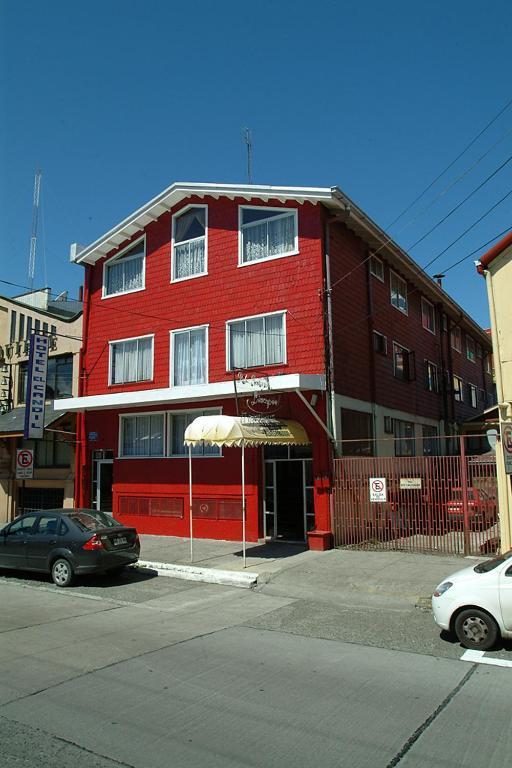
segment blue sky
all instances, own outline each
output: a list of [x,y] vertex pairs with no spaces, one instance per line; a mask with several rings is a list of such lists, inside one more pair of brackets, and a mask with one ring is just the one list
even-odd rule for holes
[[[35,282],[76,295],[83,271],[67,262],[70,242],[87,244],[175,180],[246,182],[246,161],[241,129],[247,124],[253,132],[255,182],[288,185],[338,185],[385,229],[511,99],[511,3],[499,0],[486,4],[472,0],[441,2],[369,1],[271,2],[260,0],[256,5],[222,0],[187,3],[159,0],[89,0],[85,3],[0,0],[1,109],[0,249],[3,279],[27,285],[34,169],[43,168],[42,203]],[[407,249],[512,155],[512,105],[409,213],[388,231]],[[423,266],[512,189],[512,161],[409,253]],[[484,281],[475,274],[472,257],[448,272],[444,288],[481,323],[489,324]],[[443,255],[429,271],[448,267],[512,224],[512,195]],[[17,290],[0,283],[0,292],[12,296]]]

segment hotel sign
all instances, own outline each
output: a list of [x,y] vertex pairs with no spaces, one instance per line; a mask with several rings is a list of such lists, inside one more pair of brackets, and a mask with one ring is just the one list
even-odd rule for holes
[[24,435],[24,439],[43,439],[44,425],[44,417],[47,371],[48,353],[50,340],[48,336],[39,334],[31,335],[27,382],[27,388]]

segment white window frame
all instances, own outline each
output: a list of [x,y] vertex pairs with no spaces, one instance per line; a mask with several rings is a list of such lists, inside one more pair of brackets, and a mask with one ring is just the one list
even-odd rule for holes
[[[476,343],[474,339],[470,335],[466,334],[466,358],[472,363],[476,364]],[[470,354],[470,347],[472,343],[473,355],[471,358]]]
[[[170,387],[193,386],[200,386],[209,383],[209,324],[203,324],[195,326],[187,327],[170,330],[170,359],[169,382]],[[200,330],[205,329],[205,380],[202,384],[196,385],[174,385],[174,357],[175,351],[174,336],[179,333],[190,331]]]
[[[370,255],[370,273],[381,282],[384,283],[385,278],[384,277],[384,262],[380,258],[375,255]],[[379,271],[373,270],[374,264],[379,264]]]
[[[462,378],[455,374],[452,374],[452,384],[453,394],[455,402],[464,403],[464,382]],[[458,381],[460,386],[456,390],[455,383],[456,379]]]
[[[208,274],[208,204],[189,204],[172,214],[171,221],[171,283],[177,283],[205,276]],[[184,277],[178,278],[174,276],[175,268],[175,231],[177,219],[188,211],[194,208],[203,208],[205,211],[205,230],[204,241],[205,245],[204,252],[204,271]],[[186,243],[191,241],[182,241]]]
[[492,375],[491,353],[489,352],[488,351],[485,355],[485,371],[488,375]]
[[427,366],[432,366],[435,371],[435,386],[432,390],[428,387],[425,387],[427,391],[434,393],[439,393],[439,370],[437,364],[425,358],[424,364],[425,362],[425,385],[427,382]]
[[[433,304],[422,296],[421,301],[422,325],[424,329],[435,335],[436,331],[436,327],[435,308]],[[432,317],[433,327],[431,328],[425,323],[425,319],[423,309],[424,305],[426,305],[432,313]],[[427,317],[429,316],[427,312]]]
[[[450,334],[450,344],[451,348],[461,354],[462,348],[462,334],[460,326],[453,325],[451,329]],[[458,339],[458,347],[454,342],[454,333],[456,330],[456,339]]]
[[[167,436],[167,426],[166,411],[141,411],[137,412],[129,413],[119,415],[118,436],[118,459],[123,460],[142,460],[150,460],[166,458]],[[133,456],[126,456],[122,454],[123,444],[123,423],[126,418],[148,416],[155,416],[159,415],[163,416],[163,437],[162,442],[163,450],[162,455],[154,456],[139,455]]]
[[[388,356],[388,341],[386,335],[376,330],[373,330],[372,344],[373,354],[380,354],[384,356]],[[382,352],[375,348],[375,337],[378,337],[384,340],[384,351]]]
[[[260,263],[288,257],[299,254],[298,225],[298,209],[294,208],[262,206],[240,205],[238,212],[238,246],[239,250],[238,257],[238,267],[245,267]],[[273,212],[280,212],[283,217],[287,215],[293,214],[294,220],[294,247],[291,251],[245,262],[243,260],[243,246],[242,229],[258,223],[259,225],[267,220],[263,219],[258,222],[251,222],[251,224],[242,225],[243,210],[265,210]]]
[[[109,299],[114,297],[121,296],[145,290],[146,262],[146,237],[145,233],[143,235],[130,243],[120,251],[106,260],[103,265],[102,286],[102,299]],[[107,293],[107,271],[111,264],[122,258],[125,253],[136,246],[143,241],[144,245],[144,252],[142,264],[142,285],[141,287],[114,293]],[[128,257],[124,260],[126,261],[141,257],[137,255],[138,256]]]
[[[392,270],[390,270],[390,302],[392,306],[403,314],[408,315],[408,300],[407,281],[405,280]],[[402,308],[393,303],[393,279],[395,279],[404,286],[405,290],[403,294],[405,297],[405,302],[406,306],[405,309]],[[400,289],[399,291],[399,295],[402,295]]]
[[[402,381],[408,382],[415,380],[411,376],[410,361],[410,357],[412,350],[393,340],[392,345],[393,369],[393,375],[397,380]],[[396,376],[396,360],[395,349],[398,348],[404,352],[406,352],[408,357],[407,366],[407,376],[402,378]]]
[[[188,408],[178,409],[166,412],[166,444],[165,442],[166,457],[176,459],[189,459],[189,454],[188,447],[183,454],[174,454],[171,452],[172,446],[172,417],[176,415],[194,413],[204,415],[206,411],[208,415],[218,415],[222,414],[222,407],[204,408]],[[203,455],[192,454],[193,459],[217,459],[223,457],[223,453],[222,446],[218,446],[219,450],[218,454]]]
[[263,364],[255,366],[251,366],[251,369],[255,369],[272,366],[287,365],[287,309],[237,318],[233,318],[226,321],[226,371],[231,372],[234,370],[240,370],[231,368],[230,353],[230,338],[229,325],[235,323],[250,320],[277,315],[283,315],[283,321],[284,353],[284,361],[279,363]]
[[474,409],[478,408],[478,390],[477,386],[473,384],[468,382],[469,398],[470,401],[469,404]]
[[[122,386],[126,384],[131,384],[141,382],[149,382],[153,381],[154,375],[154,338],[155,334],[147,334],[135,337],[131,337],[113,340],[109,340],[109,355],[108,378],[108,386]],[[147,379],[137,380],[139,379],[120,382],[114,384],[112,380],[113,354],[113,345],[138,340],[145,339],[150,337],[152,341],[151,364],[151,376]]]

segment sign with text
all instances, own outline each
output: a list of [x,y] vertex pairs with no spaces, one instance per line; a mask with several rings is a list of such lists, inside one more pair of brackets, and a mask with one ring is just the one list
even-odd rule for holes
[[47,370],[49,343],[49,337],[41,334],[32,334],[30,342],[30,348],[27,378],[27,386],[24,435],[25,439],[43,439]]
[[512,422],[503,422],[501,425],[501,432],[505,469],[506,474],[512,474]]
[[400,478],[400,489],[422,489],[422,478]]
[[387,491],[386,478],[369,478],[370,502],[387,502]]
[[34,455],[33,450],[23,449],[18,449],[16,456],[16,479],[30,479],[33,477]]

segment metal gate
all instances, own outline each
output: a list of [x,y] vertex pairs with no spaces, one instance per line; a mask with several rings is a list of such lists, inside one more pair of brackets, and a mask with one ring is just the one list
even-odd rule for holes
[[[333,531],[336,546],[362,549],[395,550],[448,554],[470,554],[479,555],[497,552],[498,545],[496,462],[492,454],[471,456],[449,456],[342,458],[334,460],[334,489]],[[372,478],[385,481],[373,485],[377,492],[370,492]],[[372,501],[377,495],[386,500]]]

